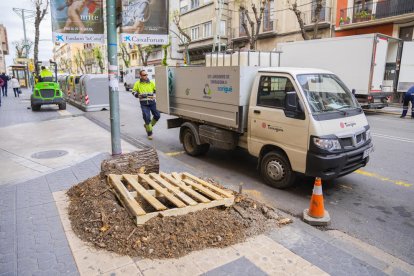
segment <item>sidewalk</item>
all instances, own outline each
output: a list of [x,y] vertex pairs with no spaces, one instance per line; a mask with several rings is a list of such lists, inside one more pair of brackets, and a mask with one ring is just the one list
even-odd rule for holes
[[[95,249],[78,239],[71,229],[65,206],[69,204],[64,191],[80,182],[99,173],[101,161],[110,155],[110,137],[108,132],[84,117],[82,113],[72,109],[69,113],[52,113],[52,119],[40,122],[31,122],[28,116],[27,122],[10,126],[2,120],[4,113],[9,119],[23,114],[27,111],[20,108],[12,110],[6,105],[4,110],[0,109],[0,216],[0,275],[202,275],[384,275],[414,275],[413,267],[389,255],[337,231],[321,231],[305,224],[298,219],[293,218],[293,224],[274,229],[268,233],[250,239],[243,243],[220,249],[210,249],[194,252],[179,259],[155,260],[133,258]],[[159,151],[160,169],[165,172],[186,171],[203,177],[204,173]],[[133,145],[124,141],[122,146],[125,151],[135,150],[144,144],[138,142]]]

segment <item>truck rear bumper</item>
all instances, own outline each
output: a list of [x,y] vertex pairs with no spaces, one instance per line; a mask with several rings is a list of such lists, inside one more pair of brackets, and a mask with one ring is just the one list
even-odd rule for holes
[[34,105],[39,105],[56,104],[61,104],[65,102],[66,101],[62,98],[59,98],[47,100],[40,99],[38,98],[33,98],[32,96],[31,100],[31,104]]
[[[353,151],[338,154],[326,155],[319,154],[310,152],[307,153],[306,175],[314,177],[320,177],[323,179],[331,179],[349,174],[360,168],[365,166],[369,160],[369,153],[373,150],[373,144],[371,143],[364,146]],[[368,154],[367,156],[364,155]]]

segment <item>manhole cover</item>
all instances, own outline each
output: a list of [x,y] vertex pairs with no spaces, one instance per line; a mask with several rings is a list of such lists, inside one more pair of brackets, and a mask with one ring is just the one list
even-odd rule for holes
[[68,152],[63,150],[50,150],[48,151],[44,151],[35,153],[31,155],[32,158],[39,159],[44,159],[55,158],[63,156],[67,154],[68,154]]

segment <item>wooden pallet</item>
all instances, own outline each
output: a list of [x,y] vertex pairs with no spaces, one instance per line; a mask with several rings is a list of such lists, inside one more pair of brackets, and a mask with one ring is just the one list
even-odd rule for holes
[[[134,175],[128,174],[119,175],[113,174],[109,174],[107,180],[110,185],[114,188],[118,197],[134,218],[137,225],[143,224],[150,219],[157,216],[175,216],[223,205],[230,206],[234,203],[234,195],[229,191],[220,188],[188,173],[175,173],[169,174],[161,172],[160,174],[151,173]],[[137,200],[138,196],[140,200],[145,202],[152,206],[153,211],[145,211]],[[162,197],[164,202],[167,201],[171,204],[164,204],[160,200]],[[127,187],[132,187],[133,191],[129,191]],[[148,190],[144,187],[152,187]],[[167,207],[166,205],[175,206],[173,207]]]

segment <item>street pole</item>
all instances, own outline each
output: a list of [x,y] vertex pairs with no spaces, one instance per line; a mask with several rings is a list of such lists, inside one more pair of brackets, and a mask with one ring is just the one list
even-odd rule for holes
[[[28,48],[27,37],[26,32],[26,28],[25,19],[29,19],[35,17],[35,11],[18,8],[13,8],[13,11],[21,17],[23,22],[24,40],[24,47],[26,51],[25,52],[25,56],[27,59],[29,55]],[[26,15],[25,13],[26,11]]]
[[26,31],[25,19],[24,10],[22,10],[23,27],[24,33],[24,39],[25,53],[25,57],[28,58],[28,54],[29,54],[28,52]]
[[112,156],[120,155],[122,152],[121,148],[120,133],[119,99],[118,82],[118,72],[117,49],[117,41],[116,18],[116,0],[107,0],[106,13],[107,11],[107,41],[108,63],[109,91],[110,113],[111,134]]

